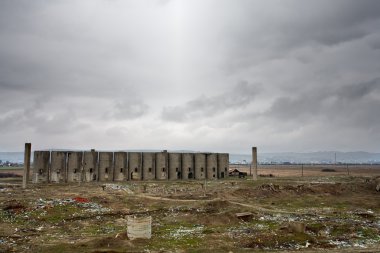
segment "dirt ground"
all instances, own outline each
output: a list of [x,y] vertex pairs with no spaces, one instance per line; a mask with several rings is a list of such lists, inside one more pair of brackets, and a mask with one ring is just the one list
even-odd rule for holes
[[[321,165],[318,164],[314,165],[258,165],[258,175],[267,176],[271,175],[275,177],[302,177],[302,175],[307,177],[314,176],[354,176],[367,177],[380,176],[380,165],[355,165],[351,164],[347,165],[329,165],[331,164]],[[247,172],[249,175],[252,170],[249,165],[230,165],[230,169],[237,169],[240,171]]]
[[[273,172],[274,177],[260,177],[258,181],[253,181],[249,178],[242,179],[234,178],[216,181],[174,181],[128,182],[107,184],[97,183],[32,185],[26,190],[21,189],[21,178],[0,178],[0,252],[211,252],[327,252],[380,252],[380,193],[376,191],[373,177],[380,174],[376,169],[370,173],[356,172],[354,167],[350,176],[341,175],[336,172],[321,172],[320,168],[315,168],[315,172],[320,172],[317,176],[280,176],[279,169],[260,171],[258,173],[266,176]],[[152,217],[152,238],[130,240],[126,232],[128,215]],[[247,213],[245,217],[238,217],[237,213]]]

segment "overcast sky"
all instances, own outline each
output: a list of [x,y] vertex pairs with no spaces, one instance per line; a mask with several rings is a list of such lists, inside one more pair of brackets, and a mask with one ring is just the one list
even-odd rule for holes
[[299,152],[327,150],[380,152],[380,0],[297,0],[182,0],[134,0],[80,0],[51,1],[33,0],[1,0],[0,5],[0,151],[22,151],[25,142],[32,142],[33,149],[59,148],[91,149],[159,149],[249,153],[252,146],[257,146],[260,152],[294,151]]

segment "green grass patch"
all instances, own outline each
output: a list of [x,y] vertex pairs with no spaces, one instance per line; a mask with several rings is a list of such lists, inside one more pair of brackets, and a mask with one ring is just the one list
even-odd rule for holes
[[148,248],[152,250],[159,250],[163,249],[167,250],[182,249],[190,249],[201,246],[203,240],[204,234],[204,227],[200,225],[195,225],[187,223],[179,223],[175,224],[167,224],[153,227],[152,234],[152,238],[148,244]]
[[57,223],[62,221],[66,219],[72,218],[79,214],[82,210],[83,209],[74,205],[58,205],[45,209],[40,209],[30,212],[30,217],[38,220],[47,222],[52,223]]

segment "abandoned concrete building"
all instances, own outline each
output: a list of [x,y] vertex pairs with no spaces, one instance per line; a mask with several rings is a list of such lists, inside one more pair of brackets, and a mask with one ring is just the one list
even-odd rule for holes
[[92,150],[90,151],[34,151],[33,174],[33,183],[43,183],[54,182],[59,183],[82,182],[94,182],[98,181],[102,182],[113,181],[118,182],[122,181],[161,180],[189,180],[222,179],[228,177],[229,167],[229,153],[189,153],[169,152],[165,151],[161,152],[100,152]]

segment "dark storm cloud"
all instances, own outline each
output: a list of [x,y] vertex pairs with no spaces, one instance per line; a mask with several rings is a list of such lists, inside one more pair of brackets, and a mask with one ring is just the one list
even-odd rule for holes
[[[229,72],[242,68],[258,65],[270,60],[286,58],[294,50],[304,47],[332,47],[343,43],[361,39],[372,34],[379,34],[380,18],[380,2],[375,0],[353,1],[355,0],[343,1],[338,0],[333,2],[329,1],[270,1],[261,5],[262,1],[249,1],[238,10],[237,21],[232,20],[229,29],[222,30],[224,34],[222,38],[228,41],[229,47],[226,52],[229,59],[226,63],[225,70]],[[250,23],[253,15],[259,15],[261,23]]]
[[339,126],[366,128],[372,128],[380,125],[380,119],[376,116],[380,108],[380,78],[376,78],[367,82],[356,84],[347,85],[337,89],[332,88],[328,90],[317,87],[307,93],[295,94],[291,97],[281,97],[277,99],[269,110],[262,116],[283,121],[287,121],[294,122],[294,124],[312,122],[323,120],[327,120],[328,122],[333,122]]
[[172,107],[164,107],[162,114],[162,119],[170,121],[179,121],[177,122],[193,120],[194,118],[213,117],[219,114],[229,110],[233,110],[238,108],[242,108],[246,106],[253,101],[254,97],[259,93],[260,89],[258,85],[254,84],[249,84],[246,82],[240,82],[231,90],[219,95],[215,96],[207,96],[203,95],[195,99],[188,101],[184,105],[180,105]]
[[[380,90],[380,78],[376,78],[367,82],[353,85],[345,86],[338,90],[337,95],[340,99],[346,99],[350,101],[358,99],[362,99],[373,92],[379,92]],[[380,99],[379,102],[380,104]]]
[[[380,125],[378,116],[380,92],[379,83],[380,49],[380,1],[376,0],[272,0],[268,1],[224,0],[170,0],[134,1],[111,0],[53,1],[0,0],[0,139],[4,140],[3,149],[30,138],[48,146],[60,141],[69,145],[91,145],[112,149],[126,144],[120,136],[131,141],[131,147],[142,146],[161,149],[163,142],[173,148],[200,149],[199,145],[212,149],[241,152],[244,146],[250,146],[252,140],[270,150],[278,147],[290,149],[317,148],[323,149],[331,147],[353,149],[367,148],[378,151],[380,134],[375,131]],[[110,129],[115,130],[112,142],[99,138],[108,134]],[[349,136],[361,135],[362,139],[349,142]],[[327,135],[326,128],[331,133],[325,144],[320,141]]]

